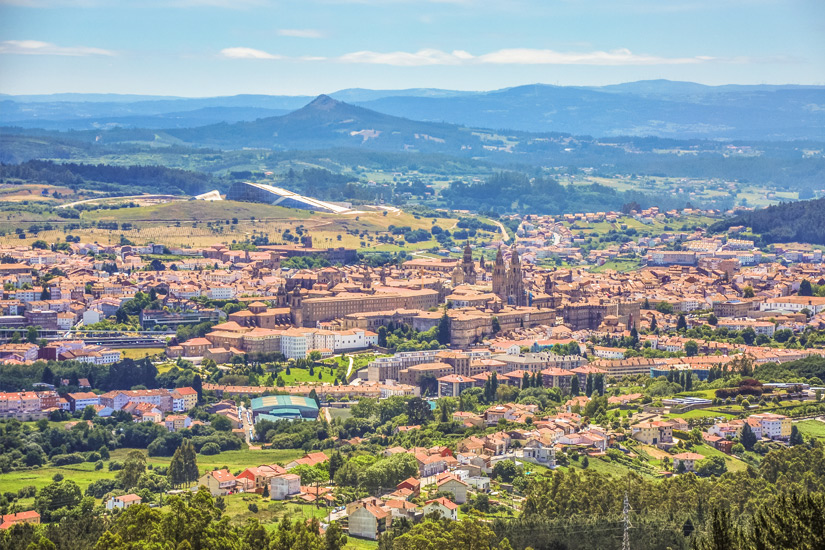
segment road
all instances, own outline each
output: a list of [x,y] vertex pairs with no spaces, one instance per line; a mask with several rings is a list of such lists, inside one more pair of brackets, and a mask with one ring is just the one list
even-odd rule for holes
[[492,220],[494,223],[498,225],[502,234],[502,242],[505,243],[509,241],[509,236],[504,225],[499,221]]
[[348,356],[349,361],[349,365],[346,374],[346,378],[347,382],[349,381],[353,367],[354,361],[352,356]]
[[252,445],[252,441],[254,434],[254,426],[251,421],[251,410],[246,409],[243,405],[239,405],[238,410],[238,416],[241,422],[244,433],[246,443],[250,446]]

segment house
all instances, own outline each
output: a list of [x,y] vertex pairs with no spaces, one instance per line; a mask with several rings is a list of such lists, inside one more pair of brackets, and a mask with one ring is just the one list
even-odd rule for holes
[[348,518],[348,532],[350,536],[377,540],[380,534],[384,533],[391,524],[392,513],[389,509],[382,506],[376,505],[378,503],[367,503],[359,506],[349,513]]
[[239,480],[245,480],[248,490],[256,491],[261,490],[268,484],[272,478],[281,475],[286,474],[286,469],[276,464],[271,465],[263,465],[256,467],[248,467],[235,478]]
[[547,445],[537,438],[532,438],[523,446],[523,458],[526,460],[548,465],[552,468],[555,467],[555,447],[552,445]]
[[419,466],[419,473],[421,477],[426,477],[438,474],[446,470],[446,463],[444,458],[439,455],[428,455],[425,453],[416,453],[414,457],[418,460]]
[[33,510],[21,512],[13,514],[2,515],[2,522],[0,522],[0,529],[5,530],[16,524],[21,523],[40,524],[40,514]]
[[326,462],[328,458],[325,453],[321,452],[316,452],[303,455],[305,456],[301,458],[290,462],[286,465],[286,469],[289,470],[299,465],[303,465],[314,466],[321,463]]
[[484,492],[488,492],[490,489],[490,478],[483,476],[471,476],[466,479],[467,483],[478,491]]
[[680,471],[680,465],[683,465],[685,472],[695,471],[695,463],[706,458],[702,455],[697,453],[685,452],[673,456],[673,466],[675,471]]
[[748,419],[757,419],[761,424],[763,437],[767,437],[771,439],[785,440],[789,439],[792,429],[792,423],[790,418],[783,415],[771,413],[764,413],[760,414],[753,414]]
[[420,487],[421,483],[419,479],[414,478],[410,477],[397,485],[396,488],[398,490],[407,489],[411,491],[414,496],[418,496],[420,493]]
[[467,496],[468,484],[452,474],[442,474],[438,479],[436,484],[439,492],[451,492],[454,496],[454,502],[457,504],[464,504],[467,500]]
[[649,445],[655,445],[668,444],[673,442],[672,433],[673,428],[669,422],[656,421],[654,422],[642,422],[631,427],[633,439]]
[[112,510],[116,508],[124,509],[136,504],[140,504],[142,502],[142,498],[135,494],[126,494],[128,495],[114,496],[107,500],[106,505],[106,510]]
[[214,497],[230,495],[234,491],[236,484],[235,478],[228,470],[214,470],[203,475],[198,481],[198,487],[205,486]]
[[170,415],[164,418],[164,424],[167,429],[171,432],[176,432],[184,429],[189,427],[192,423],[192,419],[188,416],[182,415]]
[[443,518],[455,521],[457,518],[458,505],[452,502],[448,499],[444,497],[440,497],[440,498],[432,500],[426,502],[423,508],[424,516],[434,513],[440,514]]
[[271,478],[270,485],[270,498],[274,500],[284,500],[301,492],[301,479],[299,475],[295,474],[282,474]]

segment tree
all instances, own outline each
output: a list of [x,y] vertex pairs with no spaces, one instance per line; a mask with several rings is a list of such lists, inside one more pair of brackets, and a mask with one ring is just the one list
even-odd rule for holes
[[716,326],[718,324],[718,320],[715,314],[711,313],[708,318],[707,320],[708,324],[712,326]]
[[332,455],[329,460],[328,469],[330,478],[334,478],[337,471],[342,467],[344,463],[344,459],[340,451],[336,450]]
[[197,455],[193,444],[191,440],[185,439],[181,445],[181,452],[183,460],[184,470],[184,481],[187,483],[196,482],[200,476],[197,462]]
[[119,471],[117,477],[124,489],[128,490],[136,486],[141,476],[146,470],[146,457],[144,453],[138,450],[133,450],[128,453],[123,465],[123,469]]
[[794,446],[804,444],[804,440],[802,435],[798,429],[797,425],[793,425],[792,428],[789,441],[789,445]]
[[378,330],[377,343],[379,347],[387,348],[387,330],[386,326],[381,326]]
[[92,420],[98,415],[93,405],[87,405],[83,410],[82,419],[87,421]]
[[699,348],[697,342],[693,340],[688,340],[684,345],[685,352],[688,357],[692,357],[698,355]]
[[800,284],[798,295],[801,296],[813,296],[813,291],[811,283],[808,279],[804,279]]
[[699,461],[697,462],[696,471],[698,475],[702,477],[719,476],[723,474],[727,471],[727,466],[725,461],[722,457],[714,456]]
[[651,319],[650,324],[650,331],[652,332],[656,332],[658,328],[657,321],[655,316],[654,315]]
[[746,298],[754,298],[755,294],[754,290],[752,286],[749,285],[743,288],[743,297]]
[[73,480],[62,480],[51,483],[39,491],[35,500],[35,508],[41,515],[43,521],[47,522],[52,520],[51,513],[61,508],[69,509],[78,505],[83,497],[79,486]]
[[493,316],[491,321],[493,334],[497,334],[501,331],[501,327],[500,322],[497,316]]
[[740,442],[747,451],[752,451],[754,446],[757,442],[757,438],[750,426],[746,421],[743,426],[742,431],[740,438]]
[[265,482],[264,487],[262,493],[262,498],[268,498],[270,497],[269,484]]
[[604,377],[604,373],[599,373],[594,376],[594,392],[601,396],[605,394]]
[[211,427],[215,429],[216,431],[229,432],[232,430],[232,423],[227,417],[220,415],[215,414],[210,423]]
[[414,397],[407,402],[406,411],[410,425],[422,425],[432,420],[433,414],[428,402],[418,397]]
[[315,389],[311,389],[308,395],[309,398],[314,400],[316,404],[316,405],[319,409],[321,407],[321,403],[319,398]]
[[440,345],[447,345],[450,341],[450,327],[449,318],[445,308],[445,310],[439,321],[437,331],[437,339]]
[[677,330],[681,331],[687,329],[687,324],[685,316],[682,312],[678,317],[677,322]]
[[346,546],[348,539],[337,522],[332,522],[327,528],[324,538],[324,550],[341,550]]
[[519,474],[519,470],[513,461],[508,459],[497,461],[494,466],[492,472],[493,477],[504,483],[509,483]]
[[173,455],[168,468],[167,475],[171,484],[176,488],[185,483],[185,472],[183,456],[181,451],[181,447],[179,446]]
[[581,466],[583,469],[587,469],[589,466],[589,459],[587,455],[586,455],[582,458],[581,462]]
[[578,376],[574,374],[574,375],[571,376],[571,389],[570,391],[572,396],[578,396],[580,393]]
[[592,373],[588,373],[586,378],[585,391],[585,395],[589,397],[592,396],[593,390],[593,375]]

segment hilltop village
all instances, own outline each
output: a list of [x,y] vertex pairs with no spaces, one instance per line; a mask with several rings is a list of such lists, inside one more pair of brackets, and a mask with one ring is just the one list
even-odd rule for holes
[[[165,496],[199,489],[224,502],[244,503],[232,514],[274,521],[297,512],[317,518],[323,528],[340,524],[350,537],[373,541],[433,514],[453,522],[464,516],[518,515],[524,508],[534,479],[552,470],[592,469],[606,475],[633,472],[652,480],[684,475],[709,477],[758,465],[766,453],[819,439],[825,348],[825,269],[820,250],[778,249],[763,254],[733,229],[727,236],[709,237],[700,231],[635,240],[582,255],[572,216],[568,220],[531,216],[520,224],[512,242],[468,243],[453,254],[418,254],[376,267],[358,260],[355,249],[314,249],[309,235],[298,245],[266,245],[244,250],[221,245],[172,251],[161,245],[106,246],[76,242],[50,247],[1,248],[0,409],[8,439],[0,465],[4,475],[27,469],[37,481],[3,500],[3,529],[58,520],[69,506],[33,494],[77,488],[111,514],[141,503],[163,506]],[[81,464],[95,467],[89,480],[38,478],[35,472]],[[629,251],[643,255],[645,265],[627,272],[589,270]],[[72,434],[73,444],[39,442],[36,449],[22,442],[34,431]],[[325,267],[294,267],[293,258],[325,259]],[[657,210],[639,212],[637,220],[656,219]],[[596,214],[590,222],[608,219],[613,214]],[[578,266],[561,262],[576,256]]]

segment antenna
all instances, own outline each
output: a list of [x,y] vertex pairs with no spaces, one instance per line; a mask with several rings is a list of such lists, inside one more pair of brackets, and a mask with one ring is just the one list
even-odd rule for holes
[[623,518],[624,530],[623,537],[622,550],[630,550],[629,530],[632,526],[629,519],[629,515],[630,509],[628,495],[627,490],[625,493],[623,507]]

